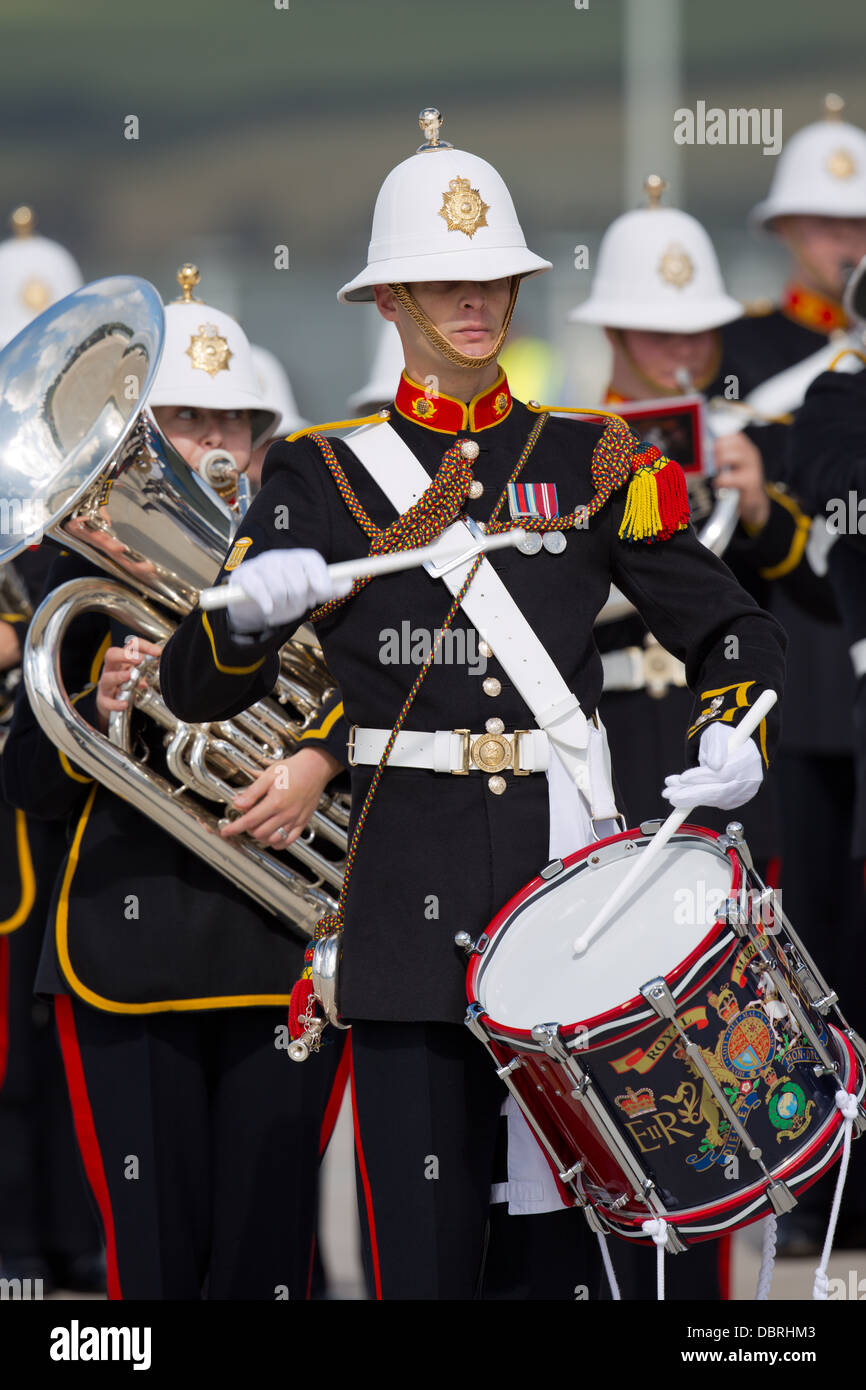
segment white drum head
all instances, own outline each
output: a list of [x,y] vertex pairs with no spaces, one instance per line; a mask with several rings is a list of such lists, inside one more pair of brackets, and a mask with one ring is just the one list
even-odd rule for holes
[[731,890],[732,864],[723,851],[693,839],[675,839],[667,845],[656,862],[582,956],[575,956],[572,945],[635,862],[642,849],[626,850],[627,841],[600,848],[597,866],[574,866],[533,893],[498,932],[476,979],[478,1001],[494,1022],[524,1030],[543,1022],[574,1024],[612,1009],[637,995],[641,986],[654,977],[671,973],[706,937]]

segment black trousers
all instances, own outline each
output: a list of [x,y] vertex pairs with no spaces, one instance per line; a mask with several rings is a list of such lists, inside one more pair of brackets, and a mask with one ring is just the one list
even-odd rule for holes
[[100,1249],[101,1240],[85,1185],[76,1147],[69,1103],[50,1005],[33,998],[33,984],[42,938],[42,923],[32,918],[14,932],[0,937],[0,1257],[34,1256],[71,1258]]
[[[863,861],[851,857],[850,844],[855,808],[856,782],[853,758],[843,755],[797,754],[785,751],[777,759],[785,808],[781,883],[783,908],[831,988],[838,992],[841,1010],[850,1024],[866,1037],[866,983],[863,964],[866,959],[866,898]],[[854,1143],[841,1211],[842,1226],[848,1221],[866,1222],[866,1140]],[[796,1212],[812,1212],[824,1219],[829,1213],[835,1180],[835,1168],[800,1196]]]
[[305,1299],[312,1275],[319,1158],[335,1120],[346,1069],[341,1067],[342,1035],[335,1034],[315,1061],[298,1066],[274,1040],[288,1020],[285,1008],[251,1008],[130,1016],[99,1012],[68,996],[55,996],[55,1007],[79,1148],[104,1229],[110,1298],[196,1300],[200,1298],[246,1300]]
[[483,1046],[459,1025],[355,1022],[352,1028],[352,1088],[356,1130],[356,1163],[364,1261],[371,1297],[386,1300],[552,1299],[598,1298],[601,1293],[601,1264],[596,1244],[580,1212],[568,1210],[537,1216],[508,1216],[504,1206],[490,1207],[501,1106],[506,1093]]

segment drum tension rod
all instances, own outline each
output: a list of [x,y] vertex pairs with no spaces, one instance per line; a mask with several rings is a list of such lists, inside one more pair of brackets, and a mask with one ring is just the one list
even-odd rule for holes
[[[580,1067],[561,1035],[560,1025],[555,1022],[534,1025],[531,1031],[532,1040],[577,1083],[571,1096],[582,1101],[598,1129],[608,1142],[624,1173],[631,1183],[635,1201],[643,1203],[657,1216],[668,1217],[668,1213],[656,1191],[655,1184],[635,1160],[631,1152],[623,1143],[620,1133],[611,1120],[606,1108],[592,1083],[592,1075]],[[669,1224],[667,1234],[667,1248],[672,1253],[681,1253],[686,1247],[673,1226]],[[633,1200],[626,1194],[610,1204],[610,1210],[618,1210]]]
[[765,1194],[775,1214],[780,1215],[792,1210],[797,1200],[784,1181],[773,1179],[763,1160],[761,1148],[753,1141],[706,1062],[700,1047],[691,1040],[677,1018],[677,1006],[666,980],[661,976],[642,985],[640,992],[659,1017],[673,1024],[691,1061],[704,1079],[720,1109],[745,1146],[749,1158],[756,1162],[769,1182]]
[[568,1169],[527,1107],[511,1079],[511,1072],[524,1064],[522,1058],[515,1057],[509,1064],[500,1066],[490,1043],[490,1039],[482,1022],[483,1010],[477,1002],[468,1007],[464,1020],[471,1033],[480,1041],[496,1064],[497,1075],[502,1079],[539,1143],[549,1156],[562,1182],[571,1185],[577,1207],[583,1208],[589,1221],[588,1197],[577,1180],[585,1162],[580,1158]]

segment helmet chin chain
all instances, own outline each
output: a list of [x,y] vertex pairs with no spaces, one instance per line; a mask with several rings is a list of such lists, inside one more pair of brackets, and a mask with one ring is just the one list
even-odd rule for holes
[[454,365],[465,368],[480,369],[495,361],[500,353],[508,331],[513,313],[521,276],[514,275],[509,302],[500,332],[492,349],[483,356],[469,356],[457,349],[450,341],[431,321],[417,303],[406,284],[394,283],[389,286],[398,302],[416,323],[432,346],[448,361]]
[[[627,345],[623,336],[624,330],[618,329],[610,330],[634,374],[654,393],[670,394],[671,388],[664,383],[656,381],[640,367]],[[716,329],[716,343],[711,364],[701,378],[692,378],[692,391],[701,392],[716,378],[721,364],[722,352],[721,334]]]

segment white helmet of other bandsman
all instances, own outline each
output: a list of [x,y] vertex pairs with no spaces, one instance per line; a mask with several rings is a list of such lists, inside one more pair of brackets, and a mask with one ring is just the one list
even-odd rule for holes
[[866,218],[866,132],[839,119],[845,103],[836,93],[825,97],[825,118],[800,129],[786,143],[776,162],[774,174],[768,196],[752,210],[750,218],[754,225],[772,231],[774,219],[781,216],[804,215],[844,218]]
[[650,206],[627,212],[613,222],[602,237],[589,299],[568,314],[570,320],[612,328],[681,333],[700,333],[740,318],[744,307],[726,292],[716,254],[707,232],[695,218],[680,210],[659,205],[666,184],[658,175],[650,175],[645,184]]
[[83,278],[76,261],[64,247],[55,241],[34,234],[35,218],[31,208],[22,205],[13,212],[10,219],[13,236],[0,244],[0,348],[9,342],[35,318],[55,303],[82,286]]
[[200,279],[197,269],[187,264],[177,273],[183,296],[165,307],[165,338],[162,358],[148,401],[148,406],[182,406],[221,411],[247,409],[250,413],[253,447],[272,435],[279,411],[264,403],[249,341],[240,325],[226,313],[194,298],[192,292]]

